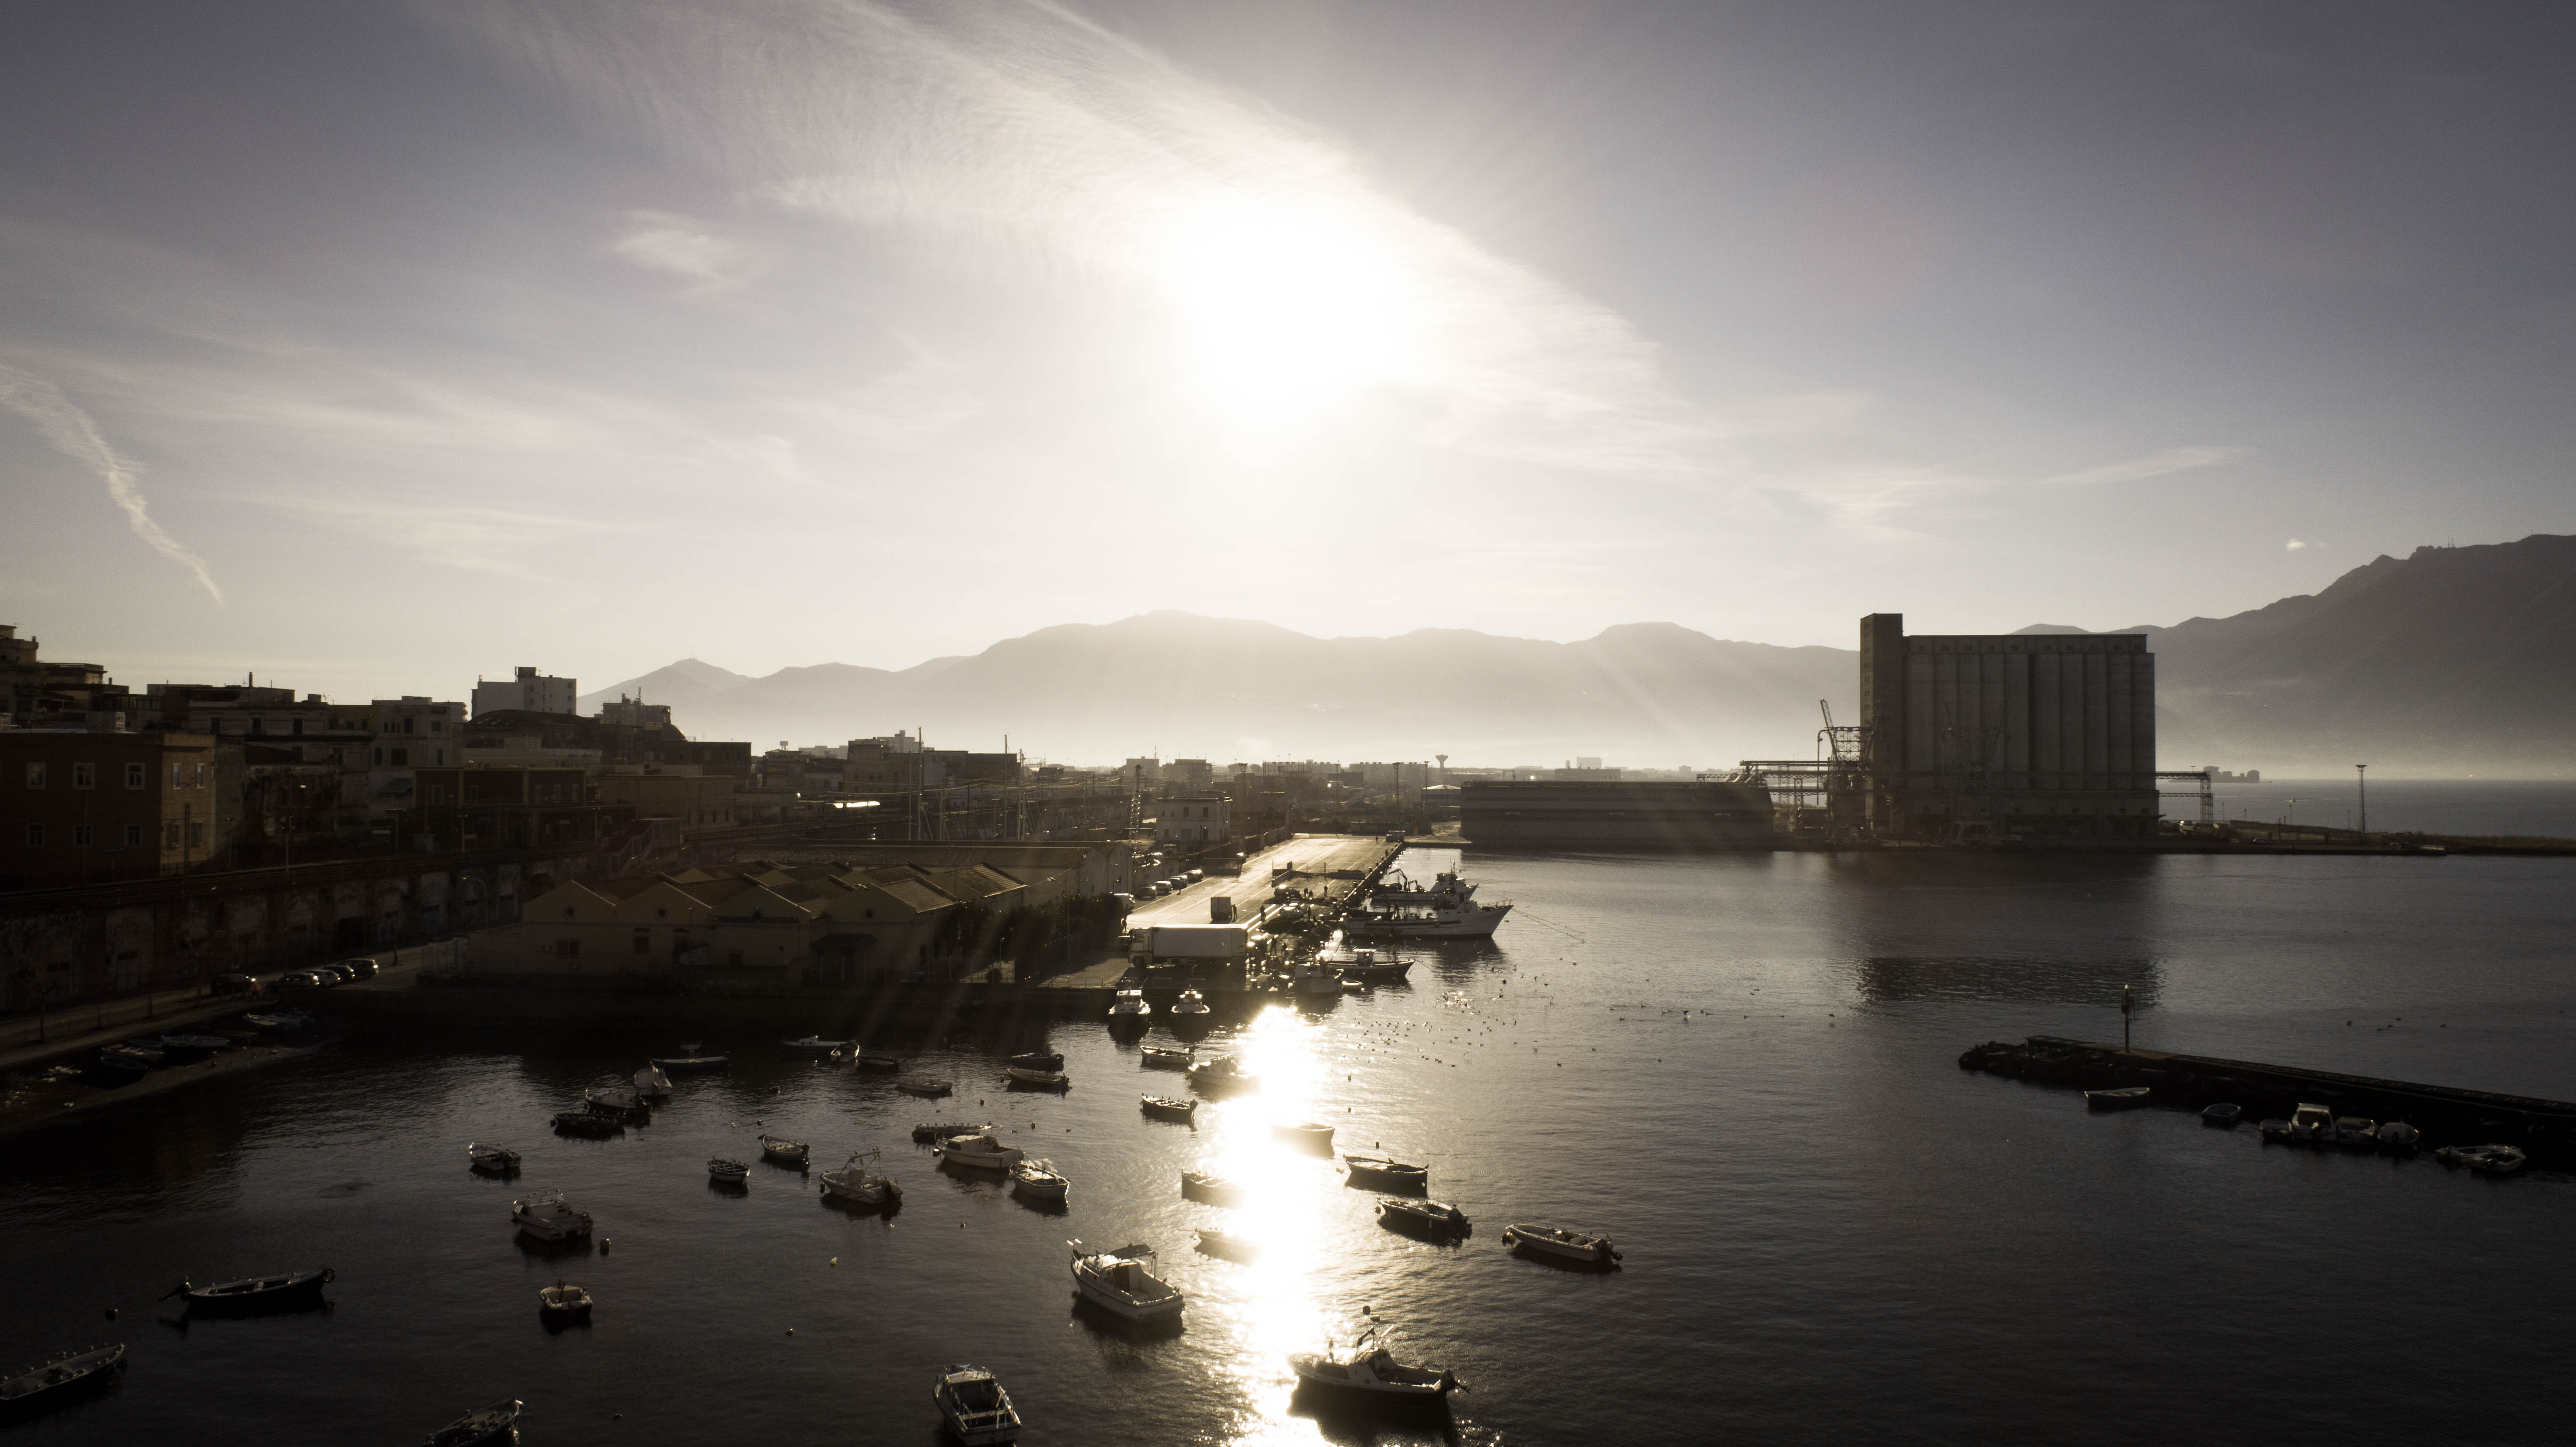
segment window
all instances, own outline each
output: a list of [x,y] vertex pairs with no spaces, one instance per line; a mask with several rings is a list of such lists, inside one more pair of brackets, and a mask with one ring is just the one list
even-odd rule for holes
[[75,846],[85,847],[94,843],[92,826],[86,825],[78,825],[73,827],[73,837],[72,841]]
[[391,763],[396,766],[407,766],[407,759],[408,751],[404,748],[396,748],[391,751]]
[[126,787],[131,790],[143,790],[147,785],[146,765],[138,762],[130,762],[125,765],[125,779]]
[[416,732],[416,719],[407,715],[403,720],[403,727],[402,732],[409,734]]
[[94,788],[96,783],[96,764],[88,762],[76,762],[72,765],[71,788],[84,790]]
[[194,781],[195,787],[202,788],[206,786],[207,782],[208,765],[204,763],[195,764]]
[[180,763],[174,762],[170,764],[170,788],[174,790],[183,787],[183,767]]
[[207,826],[204,822],[190,822],[188,830],[190,848],[201,849],[205,846]]
[[143,826],[136,824],[127,824],[124,829],[124,844],[130,847],[138,847],[142,845],[144,833]]
[[385,764],[385,749],[379,748],[374,751],[374,763],[379,766]]
[[639,929],[635,933],[632,940],[632,953],[638,955],[645,955],[650,953],[650,943],[648,931]]
[[32,790],[40,790],[47,787],[47,764],[42,761],[32,761],[27,763],[25,770],[25,788]]
[[558,953],[562,956],[568,958],[578,958],[581,952],[581,942],[577,939],[567,939],[559,941]]
[[30,824],[25,827],[25,842],[28,847],[42,847],[45,843],[45,826],[38,824]]
[[166,820],[165,825],[165,832],[164,850],[177,850],[181,845],[180,834],[181,825],[179,820]]

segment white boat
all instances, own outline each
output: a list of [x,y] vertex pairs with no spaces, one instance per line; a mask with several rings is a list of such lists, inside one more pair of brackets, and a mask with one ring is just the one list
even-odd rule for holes
[[1474,896],[1478,886],[1462,880],[1457,873],[1445,871],[1436,874],[1433,885],[1427,888],[1418,885],[1400,873],[1393,874],[1369,893],[1372,901],[1381,908],[1406,907],[1452,907],[1464,904]]
[[1505,1227],[1503,1238],[1507,1246],[1557,1258],[1605,1266],[1622,1259],[1609,1238],[1545,1225],[1516,1223]]
[[1239,1261],[1249,1261],[1259,1256],[1259,1243],[1249,1234],[1211,1227],[1198,1227],[1196,1231],[1198,1249],[1203,1253]]
[[647,1100],[666,1100],[672,1095],[672,1084],[667,1074],[658,1067],[648,1064],[634,1072],[631,1080],[636,1094]]
[[1023,1425],[1006,1391],[990,1371],[970,1364],[952,1365],[935,1384],[934,1397],[950,1432],[966,1447],[983,1447],[1015,1441]]
[[1062,1201],[1069,1191],[1069,1179],[1055,1169],[1050,1160],[1023,1160],[1010,1171],[1014,1192],[1034,1199]]
[[1336,1350],[1328,1343],[1325,1352],[1292,1354],[1288,1360],[1301,1384],[1368,1400],[1375,1404],[1439,1406],[1451,1391],[1465,1390],[1449,1371],[1403,1365],[1383,1345],[1369,1346],[1369,1337],[1377,1330],[1373,1327],[1347,1348]]
[[749,1173],[749,1164],[738,1160],[718,1157],[710,1159],[706,1165],[711,1183],[739,1186],[746,1185]]
[[2335,1143],[2336,1127],[2333,1112],[2327,1106],[2309,1103],[2299,1103],[2290,1121],[2289,1138],[2295,1144],[2330,1146]]
[[933,1150],[943,1163],[975,1169],[1006,1170],[1025,1159],[1025,1152],[1018,1148],[1001,1143],[996,1136],[987,1131],[975,1134],[950,1137]]
[[1194,987],[1184,991],[1167,1012],[1176,1017],[1202,1017],[1210,1014],[1210,1008],[1201,992]]
[[764,1134],[758,1137],[764,1157],[772,1161],[801,1167],[807,1164],[810,1156],[810,1146],[805,1142]]
[[1335,1126],[1320,1122],[1305,1121],[1301,1122],[1273,1122],[1271,1131],[1274,1138],[1323,1155],[1331,1155]]
[[1510,903],[1484,904],[1466,901],[1450,906],[1403,906],[1388,910],[1358,909],[1345,916],[1344,928],[1352,937],[1391,938],[1487,938],[1492,936],[1513,907]]
[[1152,1014],[1152,1008],[1139,988],[1122,988],[1117,990],[1108,1014],[1113,1023],[1141,1023]]
[[1249,1090],[1258,1087],[1258,1078],[1244,1071],[1232,1057],[1222,1057],[1191,1066],[1186,1075],[1193,1087],[1209,1093],[1229,1093]]
[[876,1150],[853,1154],[842,1169],[820,1173],[821,1193],[825,1196],[868,1207],[882,1207],[901,1201],[900,1186],[889,1178],[870,1174],[865,1168],[879,1156]]
[[493,1174],[499,1174],[518,1169],[521,1164],[521,1153],[507,1147],[470,1142],[468,1148],[470,1167],[475,1171]]
[[575,1210],[558,1194],[550,1193],[512,1203],[512,1219],[521,1232],[541,1241],[557,1242],[585,1237],[591,1233],[594,1224],[589,1213]]
[[1290,981],[1290,993],[1301,996],[1339,995],[1343,986],[1338,970],[1325,964],[1310,962],[1292,966]]
[[539,1291],[541,1316],[556,1320],[587,1320],[595,1303],[584,1289],[559,1279],[557,1283]]
[[1148,1270],[1156,1255],[1148,1245],[1130,1245],[1104,1252],[1093,1252],[1078,1240],[1067,1242],[1072,1251],[1071,1272],[1082,1298],[1126,1319],[1140,1322],[1168,1320],[1181,1314],[1185,1304],[1183,1293]]
[[2378,1149],[2385,1153],[2411,1157],[2420,1147],[2422,1136],[2418,1128],[2404,1121],[2391,1121],[2382,1124],[2377,1132]]
[[1193,1065],[1194,1053],[1192,1049],[1146,1046],[1140,1050],[1140,1068],[1148,1069],[1187,1070]]

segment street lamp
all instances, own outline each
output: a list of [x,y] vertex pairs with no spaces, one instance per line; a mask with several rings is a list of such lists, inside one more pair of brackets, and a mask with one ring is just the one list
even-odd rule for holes
[[2366,771],[2368,764],[2356,764],[2359,814],[2357,832],[2367,835],[2366,782]]

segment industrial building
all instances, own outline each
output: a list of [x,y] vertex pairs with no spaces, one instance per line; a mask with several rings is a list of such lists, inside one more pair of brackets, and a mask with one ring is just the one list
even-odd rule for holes
[[1768,849],[1775,844],[1772,798],[1764,786],[1735,781],[1661,782],[1639,781],[1521,781],[1470,778],[1458,789],[1463,838],[1480,848],[1577,848],[1661,850]]

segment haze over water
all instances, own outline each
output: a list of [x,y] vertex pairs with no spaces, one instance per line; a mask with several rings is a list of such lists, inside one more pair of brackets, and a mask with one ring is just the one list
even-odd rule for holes
[[[1474,857],[1468,874],[1520,906],[1491,949],[1422,958],[1408,988],[1262,1017],[1233,1039],[1269,1090],[1204,1110],[1197,1130],[1140,1120],[1135,1096],[1180,1089],[1090,1022],[1050,1030],[1076,1085],[1066,1098],[1001,1093],[998,1054],[932,1043],[925,1064],[962,1082],[954,1103],[900,1097],[888,1079],[816,1067],[743,1030],[731,1076],[685,1081],[653,1124],[606,1143],[556,1140],[543,1123],[593,1081],[676,1045],[669,1032],[601,1030],[575,1041],[512,1033],[354,1040],[303,1062],[0,1146],[0,1359],[12,1364],[81,1340],[125,1339],[135,1360],[114,1398],[59,1413],[16,1435],[59,1444],[222,1437],[233,1423],[280,1442],[416,1439],[472,1403],[524,1397],[529,1444],[693,1440],[930,1442],[934,1369],[970,1359],[1000,1372],[1029,1420],[1028,1443],[1388,1441],[1363,1424],[1300,1415],[1281,1357],[1371,1318],[1398,1322],[1401,1354],[1457,1370],[1459,1439],[1517,1444],[1633,1440],[2469,1443],[2543,1440],[2576,1271],[2558,1251],[2572,1202],[2565,1179],[2484,1180],[2418,1162],[2293,1153],[2162,1110],[2090,1118],[2076,1093],[1958,1071],[1966,1045],[2038,1032],[2117,1039],[2119,987],[2135,989],[2139,1044],[2576,1099],[2576,863],[2496,858],[1783,856],[1710,858]],[[1323,1162],[1271,1144],[1266,1122],[1303,1114],[1432,1165],[1432,1193],[1476,1217],[1471,1240],[1443,1249],[1384,1232]],[[1127,1337],[1073,1311],[1064,1240],[1153,1243],[1191,1304],[1179,1336]],[[818,1164],[879,1144],[907,1199],[889,1220],[824,1207],[809,1178],[761,1165],[739,1198],[705,1187],[708,1154],[749,1155],[761,1124],[812,1140]],[[991,1119],[1075,1181],[1062,1216],[936,1172],[905,1131],[925,1119]],[[150,1301],[174,1282],[328,1263],[340,1272],[331,1313],[166,1327]],[[513,1242],[508,1201],[554,1188],[596,1215],[608,1253],[547,1259]],[[1508,1257],[1498,1238],[1510,1220],[1560,1222],[1616,1236],[1626,1268],[1598,1277]],[[562,1274],[599,1297],[596,1325],[549,1335],[533,1293]],[[1196,1166],[1253,1184],[1255,1203],[1233,1212],[1181,1200],[1176,1175]],[[1225,1223],[1270,1243],[1250,1267],[1196,1254],[1189,1227]],[[469,1176],[464,1143],[512,1142],[529,1156],[514,1184]]]

